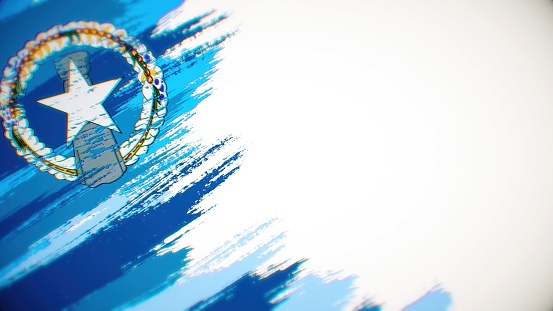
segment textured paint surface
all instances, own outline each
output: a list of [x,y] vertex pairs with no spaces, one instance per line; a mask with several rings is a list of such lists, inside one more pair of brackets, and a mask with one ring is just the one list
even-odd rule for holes
[[403,309],[405,311],[416,311],[433,310],[440,311],[442,310],[447,311],[452,304],[452,300],[450,294],[438,288],[439,289],[434,289],[426,294],[421,298],[411,305]]
[[[182,242],[205,213],[218,206],[198,207],[199,203],[240,168],[242,154],[246,151],[238,139],[231,136],[221,137],[212,142],[195,133],[193,128],[194,108],[213,92],[208,84],[220,60],[217,55],[222,43],[236,32],[236,25],[213,31],[228,19],[227,15],[209,10],[176,22],[172,29],[149,36],[153,28],[149,26],[136,36],[146,44],[151,51],[161,54],[157,61],[164,71],[171,100],[168,118],[160,136],[146,156],[117,181],[92,190],[75,183],[58,183],[44,187],[33,186],[48,183],[48,176],[17,163],[0,183],[1,201],[10,203],[2,211],[1,247],[3,251],[0,257],[0,303],[3,309],[68,309],[89,310],[121,308],[141,309],[242,310],[249,309],[264,310],[276,307],[287,310],[316,307],[321,310],[345,304],[353,283],[347,280],[327,283],[313,276],[298,277],[303,260],[291,263],[282,263],[258,275],[254,271],[281,250],[285,230],[275,225],[276,219],[268,220],[248,229],[214,249],[211,255],[202,260],[190,258],[190,247]],[[123,81],[105,105],[123,132],[128,132],[140,106],[140,86],[120,61],[105,51],[90,50],[90,61],[94,64],[89,74],[94,81],[111,76],[123,76]],[[31,84],[24,99],[29,111],[29,118],[36,131],[48,132],[43,139],[51,144],[59,144],[58,152],[69,152],[69,148],[60,142],[61,122],[46,124],[45,120],[61,120],[60,115],[33,104],[32,100],[61,89],[57,75],[47,76],[43,71],[37,73],[38,83]],[[144,0],[136,5],[146,11],[150,7]],[[209,265],[219,265],[226,260],[223,268],[209,269]],[[39,114],[45,114],[46,118],[35,118]],[[241,249],[250,249],[244,253],[236,250]]]
[[[550,305],[552,247],[548,244],[552,177],[550,136],[552,111],[551,74],[539,70],[553,54],[553,41],[528,29],[553,29],[553,8],[535,6],[501,2],[385,1],[266,1],[232,0],[146,1],[115,0],[83,1],[20,1],[8,11],[1,9],[13,1],[0,1],[0,30],[0,41],[8,43],[0,51],[3,63],[38,32],[76,19],[113,22],[146,45],[163,71],[169,94],[168,114],[151,148],[116,181],[92,189],[77,183],[56,180],[17,157],[7,141],[0,141],[0,309],[79,310],[406,310],[521,310]],[[94,82],[122,79],[104,106],[121,132],[113,134],[119,142],[127,138],[142,110],[142,87],[126,61],[110,51],[81,47],[67,49],[67,54],[84,48],[90,55],[90,79]],[[59,93],[63,86],[50,59],[35,73],[22,99],[35,134],[61,154],[73,153],[66,143],[67,115],[36,102]]]
[[[191,133],[187,121],[194,116],[193,108],[212,92],[206,85],[215,69],[219,47],[236,29],[229,28],[209,37],[191,41],[184,49],[187,39],[206,33],[226,19],[225,15],[208,11],[184,21],[171,31],[149,38],[150,27],[137,36],[155,53],[163,53],[158,61],[163,68],[171,96],[171,108],[161,137],[143,161],[134,167],[119,181],[92,191],[74,183],[36,189],[33,185],[48,182],[40,172],[23,167],[14,170],[2,181],[3,201],[9,203],[2,216],[2,269],[0,273],[0,302],[3,309],[43,309],[54,310],[64,308],[87,310],[109,309],[125,306],[138,306],[169,290],[187,268],[188,247],[160,254],[170,243],[158,244],[204,214],[195,206],[239,169],[243,148],[234,137],[222,137],[215,143],[204,142],[202,137]],[[258,250],[228,267],[225,273],[211,272],[207,281],[198,276],[187,281],[200,286],[179,286],[179,292],[192,292],[186,300],[171,300],[172,308],[217,308],[222,306],[239,308],[245,304],[262,310],[272,306],[268,292],[275,296],[290,282],[299,263],[271,273],[261,281],[258,276],[240,277],[261,263],[257,256],[268,256],[276,251],[269,248],[283,237],[279,233]],[[128,131],[139,106],[139,85],[126,75],[124,85],[113,95],[116,99],[108,108],[121,128]],[[59,78],[42,75],[43,83],[31,85],[25,99],[29,106],[30,121],[44,132],[40,122],[57,116],[51,111],[44,110],[47,118],[32,118],[34,114],[43,113],[27,99],[38,98],[59,84]],[[104,52],[91,51],[91,61],[99,68],[89,73],[93,79],[111,75],[120,76],[125,69],[115,57]],[[267,224],[251,231],[236,241],[234,247],[239,247],[264,229]],[[59,144],[60,121],[44,140]],[[223,299],[230,291],[242,293],[232,301]],[[233,249],[227,249],[214,258],[220,260],[229,256]],[[153,7],[142,1],[143,11]],[[11,179],[21,173],[28,178]],[[202,287],[205,293],[192,294]],[[60,145],[59,151],[63,153],[67,146]],[[234,285],[225,285],[234,280]]]

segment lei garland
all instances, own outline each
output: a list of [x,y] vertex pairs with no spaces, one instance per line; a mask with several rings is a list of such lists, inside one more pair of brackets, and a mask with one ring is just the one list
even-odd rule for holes
[[131,165],[138,161],[139,156],[147,152],[149,146],[154,140],[164,119],[166,113],[167,97],[167,90],[160,67],[156,66],[155,59],[142,43],[131,37],[122,29],[117,29],[112,25],[107,23],[87,22],[80,21],[52,27],[47,31],[38,34],[35,39],[27,42],[24,48],[8,61],[8,66],[4,68],[2,81],[0,83],[0,114],[2,118],[6,136],[15,148],[18,155],[23,156],[29,163],[33,163],[42,171],[47,171],[58,179],[77,180],[77,171],[75,165],[75,158],[56,154],[36,137],[25,116],[24,106],[18,103],[18,96],[22,95],[33,74],[38,68],[38,64],[52,54],[61,51],[70,46],[76,46],[83,45],[111,50],[120,53],[133,68],[137,75],[138,81],[142,84],[143,104],[139,120],[135,123],[134,130],[126,141],[120,144],[119,150],[126,165]]

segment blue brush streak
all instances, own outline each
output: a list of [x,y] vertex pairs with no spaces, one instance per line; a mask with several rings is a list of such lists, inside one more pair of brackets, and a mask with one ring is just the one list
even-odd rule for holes
[[[136,80],[136,74],[123,57],[111,51],[83,46],[67,48],[60,53],[56,53],[49,57],[46,62],[39,67],[34,78],[29,81],[25,96],[18,99],[24,105],[30,125],[44,143],[48,146],[58,146],[66,143],[66,113],[38,103],[37,101],[63,92],[63,82],[57,75],[53,65],[52,60],[63,55],[79,50],[87,50],[91,55],[91,69],[89,75],[93,83],[100,83],[118,77],[124,78],[119,85],[121,87],[131,80]],[[154,56],[158,56],[167,49],[184,40],[224,20],[225,16],[221,15],[212,22],[206,25],[193,25],[208,14],[204,14],[195,18],[166,34],[152,38],[149,33],[156,27],[151,26],[136,34],[128,32],[139,40],[152,52]],[[133,87],[119,96],[111,96],[104,102],[104,106],[110,115],[115,115],[122,105],[132,98],[141,93],[141,84],[135,83]],[[189,68],[195,65],[194,59],[198,56],[204,57],[209,55],[202,55],[204,51],[197,49],[188,52],[185,62],[172,62],[171,68],[166,64],[157,64],[165,71],[167,79],[169,71],[175,67]],[[133,129],[134,121],[138,119],[139,111],[136,111],[132,114],[125,113],[125,119],[133,122],[121,122],[121,118],[116,121],[123,134],[116,133],[119,140],[124,140]],[[26,161],[16,156],[13,147],[9,146],[0,142],[0,152],[13,156],[17,167],[28,165]],[[214,64],[208,67],[199,68],[205,72],[206,68],[211,68]],[[3,165],[6,159],[0,163],[0,172]],[[141,107],[140,99],[136,107]],[[2,152],[2,147],[6,147],[6,152]],[[187,77],[194,76],[187,73]]]
[[[148,213],[137,214],[122,221],[116,226],[96,234],[84,243],[51,263],[33,272],[0,292],[0,305],[7,308],[39,307],[46,310],[67,307],[76,302],[75,308],[94,310],[111,308],[140,296],[145,297],[170,285],[173,280],[172,274],[184,265],[182,261],[188,250],[161,257],[153,257],[150,251],[153,245],[199,215],[187,215],[185,211],[209,193],[236,171],[238,166],[221,176],[224,169],[237,161],[240,156],[239,151],[183,193],[176,196],[166,203],[151,209]],[[40,195],[30,204],[4,219],[7,226],[3,234],[18,238],[7,241],[20,245],[19,251],[13,252],[12,256],[19,254],[36,238],[60,226],[62,222],[88,210],[130,179],[140,175],[141,171],[132,169],[117,183],[104,186],[103,191],[96,191],[93,202],[87,191],[77,184],[72,184],[71,189],[54,191],[48,195]],[[186,53],[178,60],[158,63],[167,74],[166,78],[179,80],[168,82],[172,104],[179,103],[177,110],[170,107],[168,116],[177,116],[189,111],[210,94],[210,90],[191,99],[193,88],[183,89],[173,85],[186,85],[193,81],[200,86],[214,72],[213,67],[217,62],[214,56],[221,49],[217,46],[227,38],[222,37],[213,43],[201,46]],[[154,27],[149,27],[138,36],[156,56],[165,49],[183,39],[194,35],[203,28],[194,25],[202,16],[192,20],[172,33],[149,39],[148,34]],[[134,94],[140,90],[140,86],[135,84],[105,105],[109,112],[126,114],[124,118],[114,118],[124,131],[133,128],[124,126],[130,124],[129,112],[137,113]],[[237,293],[260,294],[255,300],[260,306],[265,305],[288,283],[284,278],[278,278],[278,272],[268,278],[249,284],[256,289],[238,289]],[[92,81],[105,81],[113,73],[124,73],[127,80],[132,78],[134,73],[128,73],[128,66],[108,53],[101,52],[93,54],[94,64],[109,63],[108,70],[91,72]],[[59,78],[53,77],[43,85],[29,91],[28,97],[42,97],[43,92],[57,88]],[[211,154],[215,153],[226,141],[205,152],[204,157],[180,169],[185,172],[199,166]],[[165,189],[171,181],[167,179],[157,192],[132,203],[134,207],[138,207]],[[60,199],[66,192],[82,191],[81,196],[74,199],[74,204],[66,204]],[[32,125],[38,132],[52,134],[56,132],[53,128]],[[56,135],[46,135],[45,142],[55,142]],[[44,117],[44,113],[34,112],[31,107],[30,119],[36,119],[31,114]],[[234,305],[239,306],[250,302],[243,300],[234,301]],[[229,280],[229,274],[221,274],[221,282]],[[213,25],[227,17],[222,15],[213,21]],[[17,246],[4,243],[7,249],[14,250]],[[152,152],[163,145],[158,143],[152,146]],[[29,295],[35,296],[31,302],[24,299]],[[236,273],[238,265],[228,273]],[[65,128],[61,126],[59,132],[64,133]],[[130,29],[139,26],[129,24]],[[29,234],[32,224],[33,234]],[[126,294],[120,295],[124,288]],[[116,20],[124,22],[125,18]],[[132,269],[127,267],[139,265]],[[47,174],[38,173],[50,178]],[[161,136],[166,130],[162,129]],[[260,286],[261,281],[265,287]]]
[[[93,1],[83,0],[49,0],[39,5],[31,6],[22,14],[18,14],[16,18],[8,18],[0,21],[0,42],[10,42],[0,48],[0,70],[6,66],[8,59],[16,54],[19,50],[23,48],[26,41],[34,39],[37,33],[45,31],[57,24],[65,24],[72,21],[89,20],[112,23],[119,28],[128,28],[130,35],[141,38],[150,37],[145,28],[152,27],[165,13],[181,4],[183,0],[167,0],[161,1],[143,0],[133,1],[131,6],[127,0],[97,0]],[[27,165],[27,162],[16,154],[14,149],[6,139],[1,139],[0,144],[0,154],[3,158],[0,162],[0,172],[12,172]],[[50,113],[56,122],[51,122],[54,126],[53,133],[47,128],[36,132],[41,139],[49,141],[48,136],[52,134],[60,134],[55,125],[66,124],[62,114],[57,115]],[[55,82],[54,70],[44,70],[38,69],[31,81],[37,84],[45,83],[49,79]],[[142,8],[147,14],[136,14],[136,7]],[[160,45],[155,51],[164,50]],[[109,66],[103,66],[105,70],[110,71]],[[170,41],[160,41],[160,43],[170,43]],[[66,136],[62,133],[61,140]],[[54,147],[60,144],[54,144],[50,147]]]
[[[213,67],[220,61],[214,60],[219,49],[215,43],[203,48],[203,54],[198,50],[191,51],[198,57],[190,59],[187,63],[179,64],[187,70],[178,70],[178,66],[159,58],[158,64],[167,72],[169,92],[171,96],[167,119],[186,113],[195,107],[211,93],[207,93],[192,97],[192,93],[214,73]],[[32,197],[34,192],[38,192],[37,198],[27,203],[11,215],[0,222],[0,240],[16,235],[30,225],[52,213],[54,209],[46,208],[58,201],[63,192],[73,192],[81,186],[76,183],[69,183],[65,181],[57,181],[48,174],[37,172],[37,176],[28,183],[39,184],[38,188],[25,186],[12,189],[15,198],[23,198]],[[106,71],[92,69],[90,74],[93,81],[102,81],[112,76],[119,70],[128,70],[129,66],[119,57],[111,55],[114,59],[99,56],[98,61],[110,61],[110,65]],[[121,115],[114,116],[114,120],[123,131],[123,134],[115,133],[117,140],[121,141],[127,138],[140,112],[139,110],[126,109]],[[4,256],[0,255],[0,266],[6,263],[4,259],[12,259],[26,249],[34,241],[30,237],[26,242],[18,241],[12,245],[5,245],[5,249],[11,249],[10,254]],[[47,119],[49,113],[58,112],[52,109],[34,111],[42,105],[36,104],[30,106],[28,114],[36,114],[36,118],[29,116],[30,121],[38,128],[43,127],[54,128],[46,122],[41,125],[37,120]],[[132,166],[130,171],[120,180],[111,185],[104,185],[94,192],[97,198],[102,198],[113,192],[118,185],[137,176],[138,172],[132,173]],[[61,80],[57,77],[53,77],[47,85],[38,87],[28,94],[27,97],[38,99],[44,97],[44,92],[55,86],[60,87]],[[73,209],[65,214],[61,222],[91,208],[98,199],[87,200],[85,204]],[[177,35],[170,35],[171,40],[151,40],[150,44],[159,48],[167,48],[166,44],[173,44],[184,37]],[[128,93],[134,93],[137,103],[128,103],[141,108],[141,91],[137,84]],[[40,232],[44,234],[59,226],[60,222],[51,221],[48,226],[44,226]],[[65,144],[65,116],[60,128],[63,133],[62,138],[58,143]],[[56,186],[60,191],[51,191],[44,194],[45,189]],[[151,153],[162,145],[156,142],[150,149]],[[124,102],[134,95],[127,95],[116,100]],[[159,136],[161,137],[169,128],[162,126]],[[194,88],[182,88],[194,81]],[[4,185],[0,180],[0,187],[9,185]],[[98,68],[106,68],[106,66],[98,66]],[[35,132],[43,132],[35,128]],[[12,204],[17,204],[12,198]],[[40,212],[40,218],[35,215]],[[45,140],[50,136],[46,135]],[[31,217],[31,222],[27,221]]]
[[170,252],[161,256],[150,256],[137,266],[134,267],[119,278],[115,280],[98,290],[88,295],[76,304],[68,308],[71,310],[89,310],[93,311],[98,310],[109,310],[114,309],[128,301],[150,296],[172,285],[179,277],[179,270],[186,266],[187,262],[184,261],[190,249],[184,249],[174,253]]
[[[155,296],[150,297],[144,296],[143,299],[129,302],[121,307],[126,308],[133,307],[132,310],[150,310],[154,309],[169,310],[181,310],[189,308],[194,305],[203,300],[209,300],[209,297],[217,296],[228,284],[240,278],[254,270],[259,265],[268,260],[280,250],[280,247],[274,248],[275,244],[282,240],[284,234],[275,237],[252,253],[227,267],[222,269],[213,270],[208,273],[192,276],[184,276],[179,283],[174,285]],[[232,248],[241,247],[250,241],[256,236],[257,232],[264,230],[271,223],[269,222],[258,227],[238,241],[233,242],[231,249],[219,253],[219,256],[212,258],[206,265],[220,260],[224,260],[230,253]]]
[[447,311],[452,303],[452,299],[450,294],[438,288],[431,291],[426,294],[415,302],[403,309],[403,311]]
[[17,15],[32,7],[32,6],[40,3],[46,1],[46,0],[39,1],[35,0],[4,0],[0,2],[0,21],[8,20],[9,21]]
[[[336,280],[329,282],[319,277],[313,275],[309,275],[293,283],[291,287],[296,288],[294,292],[276,306],[275,310],[282,311],[305,310],[341,310],[348,301],[351,292],[353,288],[354,277],[350,277],[342,280]],[[368,301],[354,309],[357,311],[379,311],[380,307],[373,304]]]
[[[136,260],[138,256],[146,253],[165,238],[182,226],[197,218],[201,215],[186,212],[223,182],[239,168],[237,167],[225,174],[221,173],[240,157],[240,153],[236,153],[211,171],[206,173],[204,177],[185,191],[173,198],[168,202],[146,212],[130,217],[108,230],[100,232],[89,239],[86,243],[82,244],[46,267],[36,270],[11,286],[0,291],[0,301],[5,308],[14,310],[23,309],[57,310],[66,307],[82,298],[91,292],[122,276],[124,272],[121,267]],[[224,146],[226,141],[212,147],[202,156],[197,158],[190,164],[180,170],[186,172],[200,165],[216,152]],[[33,300],[28,299],[29,294],[34,296]],[[139,201],[135,205],[139,206],[143,202]],[[130,237],[129,232],[134,232]]]
[[355,307],[354,307],[353,311],[380,311],[382,310],[380,305],[375,304],[371,299],[367,299],[360,304]]
[[354,311],[381,311],[381,307],[373,304],[369,302],[366,302],[354,309]]
[[[7,239],[19,233],[27,227],[35,223],[38,219],[32,219],[33,215],[40,212],[45,212],[46,207],[55,201],[63,201],[69,199],[66,193],[74,193],[79,186],[75,183],[60,183],[58,187],[54,187],[53,191],[45,192],[41,193],[38,197],[27,203],[24,208],[19,209],[0,221],[0,244],[5,239]],[[17,228],[27,221],[29,221],[26,226]],[[45,180],[43,185],[48,185]],[[2,264],[2,260],[0,260],[0,267]],[[24,191],[18,191],[16,193],[22,192]],[[23,189],[16,189],[19,190],[25,190]],[[35,178],[34,182],[37,182]],[[74,196],[70,196],[71,199]]]

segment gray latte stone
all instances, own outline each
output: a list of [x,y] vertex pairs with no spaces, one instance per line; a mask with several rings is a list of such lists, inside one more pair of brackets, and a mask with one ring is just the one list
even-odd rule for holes
[[[116,180],[122,176],[126,170],[126,166],[123,160],[114,136],[110,129],[88,122],[76,136],[73,142],[73,145],[79,181],[83,184],[90,187],[96,187],[102,184],[110,183]],[[64,82],[64,91],[68,92],[69,64],[69,59],[73,61],[89,85],[93,84],[88,74],[90,70],[90,61],[89,54],[85,51],[80,51],[72,53],[54,61],[54,65],[59,76]]]

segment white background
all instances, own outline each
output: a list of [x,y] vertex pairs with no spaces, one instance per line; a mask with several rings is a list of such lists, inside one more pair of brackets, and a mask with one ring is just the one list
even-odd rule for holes
[[308,267],[316,271],[336,271],[357,275],[358,296],[384,303],[385,310],[399,310],[439,283],[452,294],[454,310],[551,310],[553,306],[553,31],[553,2],[546,0],[482,0],[250,1],[188,1],[181,9],[214,7],[234,13],[231,18],[239,24],[239,33],[226,43],[214,82],[215,93],[198,108],[197,129],[207,136],[220,137],[231,132],[239,136],[248,149],[241,171],[224,184],[212,200],[222,207],[213,219],[213,230],[196,241],[197,250],[214,238],[214,233],[234,232],[232,226],[276,216],[282,220],[288,236],[282,258],[309,258]]

